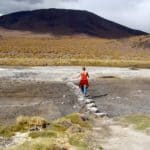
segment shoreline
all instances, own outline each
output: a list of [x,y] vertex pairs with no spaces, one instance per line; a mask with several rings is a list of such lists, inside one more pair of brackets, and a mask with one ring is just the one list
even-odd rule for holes
[[[20,68],[12,67],[0,67],[0,78],[3,77],[9,77],[14,80],[15,79],[24,80],[43,81],[59,81],[63,82],[67,79],[74,82],[74,81],[78,81],[77,75],[78,76],[82,68],[83,67],[75,66],[53,66],[51,67],[18,67]],[[141,79],[143,78],[150,79],[150,69],[135,69],[129,68],[109,67],[92,67],[88,66],[87,69],[90,75],[90,80],[94,79],[98,77],[109,77],[109,76],[128,79],[132,79],[137,78]]]

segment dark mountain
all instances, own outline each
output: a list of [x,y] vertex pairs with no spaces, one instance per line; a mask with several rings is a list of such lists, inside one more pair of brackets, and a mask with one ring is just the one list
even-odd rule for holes
[[147,34],[141,31],[135,30],[129,28],[113,22],[105,19],[94,14],[86,11],[71,10],[59,9],[40,9],[42,10],[26,11],[18,12],[6,15],[0,17],[0,27],[6,28],[8,29],[17,30],[30,31],[40,33],[51,33],[55,35],[64,35],[83,34],[107,38],[118,38],[137,35],[142,35]]

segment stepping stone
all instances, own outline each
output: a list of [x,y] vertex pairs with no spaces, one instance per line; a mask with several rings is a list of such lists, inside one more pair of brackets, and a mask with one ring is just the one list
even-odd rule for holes
[[82,97],[79,97],[78,100],[79,101],[83,101],[86,100]]
[[94,100],[90,99],[87,99],[85,100],[86,104],[94,103]]
[[96,104],[94,103],[90,103],[86,105],[88,109],[89,108],[92,107],[96,107]]
[[99,110],[98,109],[97,107],[89,107],[91,108],[87,108],[90,112],[95,113]]
[[108,117],[108,114],[106,113],[96,113],[94,114],[98,117]]

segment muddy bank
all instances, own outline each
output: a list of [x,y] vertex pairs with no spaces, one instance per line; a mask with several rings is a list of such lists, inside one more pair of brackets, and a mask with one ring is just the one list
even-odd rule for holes
[[35,116],[40,116],[50,120],[60,117],[75,111],[74,106],[77,102],[76,96],[74,94],[67,86],[67,85],[61,82],[51,82],[33,81],[29,81],[11,80],[7,78],[0,78],[0,123],[9,123],[14,122],[16,117],[20,115]]
[[111,117],[118,116],[134,114],[150,114],[150,80],[148,79],[122,79],[110,77],[106,78],[98,78],[90,83],[89,94],[96,103],[99,108],[102,112],[107,112]]

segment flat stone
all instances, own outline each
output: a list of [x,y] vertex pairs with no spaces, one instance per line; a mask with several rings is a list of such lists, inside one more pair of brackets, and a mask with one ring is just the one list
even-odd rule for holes
[[94,100],[90,99],[87,99],[85,100],[86,104],[93,103],[94,103]]
[[101,117],[108,117],[108,114],[106,113],[95,113],[96,116]]
[[95,103],[91,103],[86,105],[88,109],[89,108],[92,107],[96,107],[96,104]]
[[98,109],[97,107],[92,107],[88,108],[89,111],[93,113],[95,113],[99,110]]

